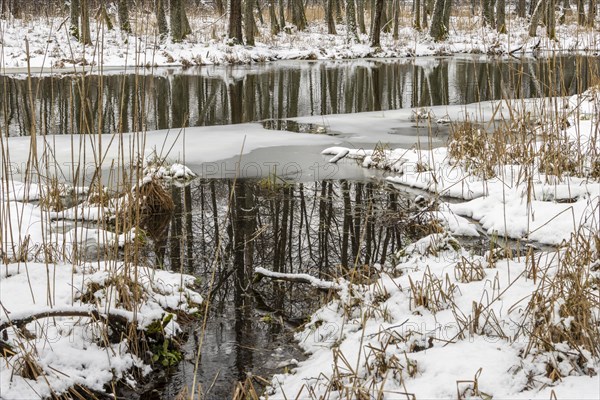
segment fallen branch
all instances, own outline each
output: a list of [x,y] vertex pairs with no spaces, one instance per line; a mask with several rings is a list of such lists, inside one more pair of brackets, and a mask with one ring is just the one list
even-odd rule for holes
[[12,319],[9,321],[0,324],[0,332],[12,326],[22,331],[26,325],[36,320],[41,319],[59,317],[87,317],[98,321],[102,321],[112,326],[126,327],[131,320],[124,315],[112,313],[101,313],[96,310],[85,310],[77,309],[71,310],[63,309],[61,310],[53,310],[45,311],[17,318]]
[[255,269],[255,277],[254,281],[257,282],[264,277],[290,282],[308,284],[320,290],[339,290],[343,287],[339,283],[324,280],[305,274],[282,273],[271,271],[261,267]]

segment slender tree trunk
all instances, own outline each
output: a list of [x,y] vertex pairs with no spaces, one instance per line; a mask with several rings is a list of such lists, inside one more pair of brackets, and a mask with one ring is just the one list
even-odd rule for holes
[[244,32],[246,41],[246,45],[250,46],[254,46],[255,43],[254,38],[254,30],[255,24],[253,12],[254,4],[254,0],[244,0]]
[[545,7],[544,8],[545,1],[543,0],[538,0],[538,2],[532,14],[529,29],[529,35],[530,37],[534,37],[538,34],[536,32]]
[[481,0],[481,9],[483,21],[484,25],[487,26],[494,27],[494,21],[493,4],[492,0]]
[[400,0],[394,0],[393,15],[393,38],[394,40],[398,40],[399,36],[399,19],[400,13],[399,9],[400,7],[400,3],[399,5]]
[[518,17],[521,18],[525,18],[526,14],[526,0],[518,0],[517,3],[516,12]]
[[155,10],[159,34],[163,39],[168,33],[168,28],[165,11],[164,2],[166,0],[156,0],[155,6]]
[[588,27],[594,27],[595,20],[596,14],[596,4],[595,0],[588,0],[588,13],[586,22]]
[[118,10],[119,24],[121,31],[131,33],[131,29],[129,17],[128,3],[127,5],[128,0],[118,0]]
[[428,0],[421,0],[422,6],[422,13],[421,11],[422,18],[421,25],[421,29],[426,29],[428,25],[428,15],[429,11]]
[[430,27],[429,34],[435,41],[439,41],[444,39],[447,35],[448,31],[446,26],[444,24],[444,16],[445,0],[436,0],[434,4]]
[[381,30],[382,16],[384,4],[384,0],[376,0],[374,17],[372,26],[371,39],[371,47],[381,47],[380,38]]
[[230,0],[230,11],[229,26],[228,35],[229,39],[234,41],[235,43],[240,44],[243,42],[242,31],[242,5],[241,0]]
[[547,0],[546,5],[546,31],[548,38],[552,39],[556,39],[556,33],[555,26],[556,22],[555,15],[555,0]]
[[366,28],[364,15],[365,11],[364,4],[364,0],[356,0],[356,6],[358,25],[359,30],[361,34],[365,34],[366,32]]
[[307,23],[305,14],[304,9],[304,4],[302,0],[293,0],[291,5],[292,9],[292,20],[293,24],[297,27],[297,29],[301,31],[305,29]]
[[81,43],[88,44],[92,44],[90,30],[89,12],[88,1],[86,0],[81,0],[81,35],[80,39]]
[[443,19],[444,26],[446,30],[447,35],[448,34],[450,27],[450,16],[452,4],[452,0],[445,0],[444,4]]
[[413,11],[414,15],[413,22],[413,26],[416,30],[421,31],[421,4],[420,0],[414,0],[413,5]]
[[578,12],[578,23],[579,25],[583,25],[586,23],[585,4],[584,0],[578,0],[577,6]]
[[80,38],[79,27],[80,5],[79,0],[71,0],[70,7],[70,32],[72,36],[78,39]]
[[342,0],[334,0],[335,9],[336,13],[336,23],[341,24],[343,23],[342,11],[341,4]]
[[225,14],[225,8],[223,0],[215,0],[215,8],[218,15],[220,16],[224,14]]
[[336,31],[334,17],[333,10],[334,12],[334,0],[327,0],[326,17],[328,28],[328,33],[330,34],[334,34],[338,33]]
[[284,0],[279,0],[279,18],[282,30],[285,30],[286,22],[284,10]]
[[275,1],[277,0],[269,0],[269,11],[271,30],[271,34],[276,35],[281,31],[281,28],[277,19],[276,11],[275,6]]
[[505,0],[496,0],[496,28],[499,33],[505,33],[507,32],[506,25],[506,5]]
[[356,19],[355,5],[354,0],[347,0],[346,13],[347,24],[347,28],[348,36],[354,39],[358,39]]

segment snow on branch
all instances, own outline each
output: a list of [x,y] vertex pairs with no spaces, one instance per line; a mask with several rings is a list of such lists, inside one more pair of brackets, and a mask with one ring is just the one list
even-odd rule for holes
[[337,283],[320,279],[307,274],[282,273],[271,271],[261,267],[257,267],[254,272],[259,276],[258,280],[264,277],[291,282],[309,284],[314,287],[321,290],[341,290],[343,286]]

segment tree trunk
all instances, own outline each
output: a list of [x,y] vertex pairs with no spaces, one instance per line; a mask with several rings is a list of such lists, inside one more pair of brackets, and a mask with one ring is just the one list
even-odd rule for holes
[[279,0],[279,18],[282,30],[285,30],[286,22],[284,10],[284,0]]
[[372,26],[371,39],[371,47],[381,47],[380,39],[381,29],[381,24],[384,4],[384,0],[376,0],[375,10],[373,22]]
[[71,0],[70,7],[70,32],[72,36],[78,39],[80,38],[79,29],[79,25],[80,7],[79,0]]
[[302,31],[306,28],[307,22],[305,13],[304,8],[304,4],[302,0],[293,0],[291,5],[292,9],[292,23],[296,26],[298,30]]
[[588,6],[587,25],[589,27],[594,27],[595,20],[596,14],[596,7],[595,0],[588,0]]
[[230,40],[234,41],[234,43],[241,44],[243,40],[242,33],[242,7],[241,0],[230,0],[230,12],[229,25],[228,36]]
[[444,24],[444,16],[445,0],[436,0],[434,6],[433,12],[432,14],[430,27],[429,34],[435,41],[439,41],[444,39],[448,34],[447,28]]
[[365,34],[366,32],[366,28],[364,15],[365,11],[364,4],[364,0],[356,0],[356,7],[358,24],[358,28],[361,34]]
[[517,3],[516,12],[518,17],[521,18],[525,18],[526,14],[526,0],[518,0]]
[[269,11],[271,30],[271,34],[276,35],[281,31],[281,29],[278,21],[277,18],[275,6],[275,1],[277,0],[269,0]]
[[92,44],[90,32],[89,9],[87,0],[81,0],[81,33],[80,42],[86,44]]
[[546,5],[546,32],[549,39],[556,40],[556,36],[555,23],[556,23],[555,16],[555,0],[547,0]]
[[129,18],[129,14],[127,0],[118,0],[118,9],[119,25],[122,32],[131,33],[131,27]]
[[254,4],[254,0],[244,0],[244,32],[246,41],[246,45],[250,46],[254,46],[255,43],[254,38],[254,28],[255,24],[253,12]]
[[578,0],[577,6],[578,12],[578,23],[579,25],[583,25],[586,23],[585,4],[584,0]]
[[399,21],[400,13],[399,9],[400,7],[400,3],[399,5],[400,0],[395,0],[393,4],[394,4],[393,11],[393,38],[394,40],[398,40],[399,36]]
[[450,25],[450,16],[452,4],[452,0],[445,0],[444,5],[443,17],[443,21],[446,32],[446,34],[448,34]]
[[347,0],[346,13],[347,24],[347,28],[348,36],[354,39],[358,39],[357,30],[356,18],[355,5],[354,0]]
[[494,22],[493,5],[492,0],[481,0],[481,9],[484,26],[487,26],[494,27]]
[[416,30],[421,31],[421,4],[420,0],[414,0],[413,5],[413,14],[414,12],[413,26]]
[[536,35],[537,27],[539,24],[543,12],[545,7],[544,6],[545,1],[543,0],[538,0],[538,2],[532,14],[529,29],[529,36],[531,37],[535,37]]
[[505,33],[507,32],[506,27],[506,5],[505,0],[497,0],[496,3],[496,28],[499,33]]
[[421,11],[422,18],[421,29],[423,29],[427,28],[428,24],[428,17],[429,9],[428,0],[423,0],[421,1],[422,5],[422,13]]
[[328,28],[328,33],[330,34],[334,34],[338,33],[336,31],[334,17],[333,13],[334,9],[334,0],[327,0],[326,17]]
[[166,17],[164,3],[165,0],[156,0],[155,6],[156,12],[155,10],[158,28],[159,34],[163,39],[167,35],[168,31],[168,27]]
[[222,16],[224,13],[225,15],[225,8],[223,0],[215,0],[215,5],[216,11],[219,16]]

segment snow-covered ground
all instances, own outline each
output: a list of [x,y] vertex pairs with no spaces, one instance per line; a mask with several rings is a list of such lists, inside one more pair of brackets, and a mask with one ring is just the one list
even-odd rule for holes
[[526,21],[512,18],[507,24],[509,34],[500,34],[489,28],[482,28],[478,18],[471,15],[452,17],[449,39],[435,43],[426,32],[420,32],[409,26],[400,26],[398,39],[393,39],[392,33],[383,33],[381,49],[370,48],[368,35],[360,35],[359,43],[348,37],[344,25],[337,25],[337,35],[327,34],[326,24],[312,21],[304,32],[293,29],[289,32],[271,36],[268,26],[259,24],[259,33],[255,46],[230,45],[226,37],[215,33],[227,32],[225,19],[206,16],[190,20],[193,33],[181,43],[172,43],[169,39],[161,40],[146,19],[140,20],[138,30],[144,33],[137,36],[121,33],[117,27],[110,31],[98,23],[93,23],[91,29],[92,45],[85,47],[69,36],[68,25],[62,17],[55,17],[0,20],[0,63],[4,72],[27,67],[26,41],[29,47],[29,65],[36,71],[73,71],[75,67],[89,69],[114,67],[233,64],[295,59],[340,59],[374,57],[404,57],[459,54],[509,54],[518,55],[549,51],[574,52],[595,52],[600,50],[600,32],[573,24],[557,25],[556,40],[550,40],[546,37],[543,26],[538,28],[538,37],[530,38]]
[[[111,203],[105,206],[85,202],[75,207],[58,212],[52,211],[47,199],[53,196],[51,188],[44,184],[23,184],[4,174],[0,195],[2,267],[0,271],[0,345],[3,359],[0,365],[0,399],[46,398],[72,390],[104,392],[111,391],[110,384],[121,381],[134,387],[138,378],[151,372],[149,349],[153,352],[156,361],[160,363],[176,351],[169,344],[169,339],[180,331],[177,313],[196,313],[203,300],[201,295],[194,290],[195,277],[179,273],[155,269],[139,255],[137,263],[109,255],[138,251],[145,239],[135,228],[120,234],[115,233],[103,223],[111,214]],[[179,163],[168,167],[150,168],[142,185],[153,179],[189,179],[193,173]],[[85,195],[88,188],[59,185],[54,193],[64,196]],[[160,337],[165,337],[163,350],[151,347],[160,344]],[[126,197],[113,200],[124,208]],[[145,342],[136,341],[143,333],[148,336]],[[139,348],[141,342],[151,348]],[[132,336],[131,328],[139,333]]]
[[[597,292],[600,281],[600,182],[597,170],[600,148],[597,90],[592,90],[561,102],[561,113],[570,123],[558,130],[558,137],[577,151],[579,170],[557,176],[541,171],[544,146],[549,145],[543,133],[558,129],[545,122],[533,130],[538,136],[527,145],[533,156],[526,163],[496,164],[486,177],[467,158],[453,159],[451,146],[434,149],[362,149],[335,146],[322,151],[335,164],[349,158],[359,160],[363,167],[390,170],[389,182],[416,187],[437,195],[456,198],[450,204],[440,200],[440,217],[448,232],[430,235],[398,252],[394,263],[379,267],[381,276],[368,286],[343,284],[337,299],[320,308],[296,338],[310,356],[289,373],[274,376],[268,399],[296,398],[475,398],[600,399],[600,362],[600,297]],[[481,257],[466,251],[452,235],[477,235],[472,220],[478,221],[486,235],[517,239],[521,244],[521,254],[495,247]],[[494,111],[469,120],[485,123],[498,116],[499,107],[491,107]],[[483,146],[477,149],[481,161],[492,158],[493,149]],[[331,124],[352,124],[350,116],[330,117]],[[537,251],[535,242],[556,245],[556,251]],[[354,124],[367,126],[372,114],[358,115]],[[415,114],[432,118],[431,110],[415,110]],[[464,121],[459,114],[448,112],[449,120]],[[561,156],[568,158],[572,155],[566,149]]]

